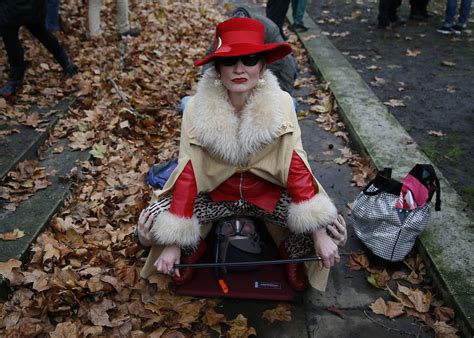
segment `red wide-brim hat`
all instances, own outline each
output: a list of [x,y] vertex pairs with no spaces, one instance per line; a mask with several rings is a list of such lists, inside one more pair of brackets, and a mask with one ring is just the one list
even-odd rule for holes
[[248,18],[232,18],[219,24],[216,29],[216,39],[213,48],[213,52],[202,59],[194,62],[194,66],[200,66],[210,62],[219,57],[231,57],[262,53],[264,56],[266,63],[271,63],[284,57],[291,52],[291,48],[289,44],[285,43],[276,43],[264,44],[264,25],[257,20]]

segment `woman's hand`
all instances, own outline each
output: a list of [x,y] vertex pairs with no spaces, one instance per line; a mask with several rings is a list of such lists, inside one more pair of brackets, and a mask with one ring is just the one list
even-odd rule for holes
[[347,240],[347,233],[346,224],[344,219],[342,215],[338,215],[337,219],[330,225],[326,226],[327,231],[329,235],[338,247],[340,247],[344,246]]
[[151,233],[151,229],[154,223],[155,215],[148,210],[149,209],[144,209],[141,213],[139,217],[138,225],[137,230],[139,240],[141,245],[146,246],[150,246],[155,244],[152,237]]
[[174,275],[180,277],[179,269],[174,269],[174,264],[179,264],[180,260],[181,250],[177,245],[172,245],[170,246],[166,246],[158,258],[155,262],[154,265],[158,272],[165,274]]
[[322,228],[314,231],[312,235],[315,248],[316,255],[320,256],[322,259],[319,263],[320,269],[325,268],[329,268],[335,265],[340,261],[340,257],[338,252],[338,248],[334,241],[329,236],[326,231],[326,228]]

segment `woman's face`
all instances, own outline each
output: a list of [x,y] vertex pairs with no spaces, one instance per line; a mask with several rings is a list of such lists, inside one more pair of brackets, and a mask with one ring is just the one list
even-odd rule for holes
[[245,93],[250,92],[253,88],[257,86],[259,78],[263,74],[265,66],[261,57],[256,64],[252,66],[246,66],[240,58],[239,58],[235,64],[227,66],[226,67],[225,62],[218,62],[222,83],[227,90],[231,93]]

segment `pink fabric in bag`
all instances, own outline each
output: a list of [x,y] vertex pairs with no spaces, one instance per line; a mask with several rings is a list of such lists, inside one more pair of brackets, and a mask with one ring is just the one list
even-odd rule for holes
[[409,174],[400,181],[403,185],[402,192],[405,196],[405,191],[409,190],[411,191],[417,206],[420,207],[426,205],[429,195],[429,190],[416,178]]

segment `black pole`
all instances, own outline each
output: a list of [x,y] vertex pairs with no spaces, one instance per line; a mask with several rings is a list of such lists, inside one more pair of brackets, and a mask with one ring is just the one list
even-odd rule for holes
[[208,263],[186,264],[174,264],[174,268],[204,268],[227,267],[233,267],[248,266],[271,265],[297,263],[309,261],[319,261],[323,259],[318,256],[314,257],[310,257],[300,258],[281,260],[254,261],[250,262],[230,262]]

